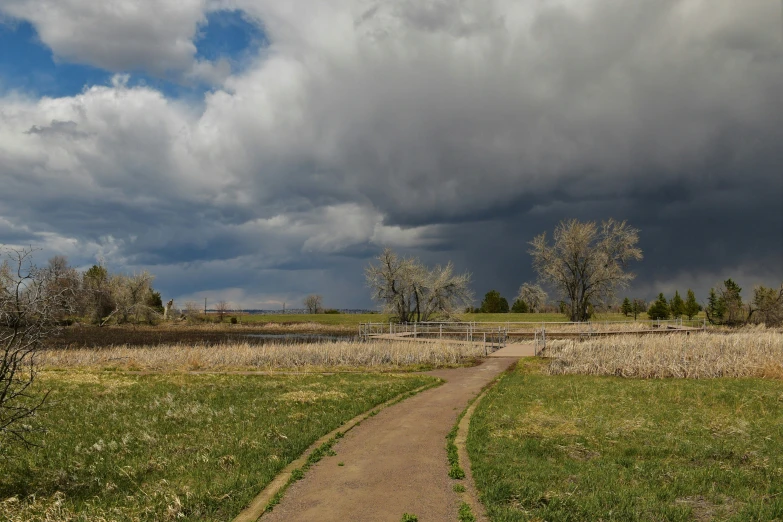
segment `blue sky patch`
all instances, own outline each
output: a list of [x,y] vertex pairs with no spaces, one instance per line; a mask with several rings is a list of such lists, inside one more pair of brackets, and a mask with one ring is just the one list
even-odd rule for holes
[[247,15],[240,11],[219,10],[207,13],[207,23],[199,28],[199,32],[194,42],[197,48],[196,57],[212,61],[222,58],[228,58],[232,63],[232,70],[237,71],[236,67],[240,65],[259,48],[268,45],[266,35],[260,27],[248,19]]
[[109,83],[112,73],[92,66],[59,62],[55,62],[51,50],[39,41],[37,30],[25,20],[11,23],[0,23],[0,94],[12,91],[18,91],[38,97],[42,96],[57,97],[78,94],[87,86]]
[[[54,97],[73,96],[94,85],[109,85],[114,72],[82,64],[65,62],[54,58],[52,51],[41,42],[34,26],[28,21],[0,19],[0,94],[16,91],[35,97]],[[200,27],[195,42],[197,49],[196,58],[211,61],[223,58],[230,62],[232,73],[242,71],[249,60],[259,48],[268,44],[264,33],[258,25],[249,21],[241,11],[217,11],[207,14],[207,23]],[[200,99],[212,86],[201,84],[182,84],[149,75],[141,71],[124,71],[131,74],[129,85],[145,85],[160,91],[167,97]]]

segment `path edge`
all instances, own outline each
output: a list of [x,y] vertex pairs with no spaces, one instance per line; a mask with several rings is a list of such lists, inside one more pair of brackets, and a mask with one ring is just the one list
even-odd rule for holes
[[[484,522],[488,520],[485,508],[479,499],[478,491],[472,473],[472,467],[466,445],[471,418],[477,407],[486,394],[502,380],[506,375],[515,371],[518,364],[518,360],[490,382],[485,385],[479,394],[470,401],[459,417],[456,426],[457,432],[453,442],[457,448],[459,465],[465,473],[464,481],[466,486],[465,491],[457,493],[461,504],[467,504],[470,508],[477,521]],[[455,480],[455,484],[460,482]]]
[[335,429],[319,438],[312,444],[296,459],[283,468],[253,499],[231,522],[255,522],[274,505],[276,505],[289,485],[299,479],[293,477],[295,472],[303,473],[309,467],[308,463],[317,452],[322,451],[322,447],[330,449],[334,442],[366,419],[375,415],[382,410],[429,389],[442,385],[445,381],[439,377],[437,380],[410,391],[404,392],[389,400],[373,407],[351,419]]

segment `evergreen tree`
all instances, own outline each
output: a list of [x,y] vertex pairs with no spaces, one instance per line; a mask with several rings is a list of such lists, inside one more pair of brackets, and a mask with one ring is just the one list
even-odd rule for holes
[[685,312],[685,303],[682,299],[677,289],[670,303],[670,307],[671,315],[675,318],[680,318]]
[[683,312],[687,316],[689,320],[693,319],[700,311],[700,306],[696,300],[694,292],[690,289],[688,289],[687,294],[687,299],[686,299]]
[[717,295],[714,288],[711,287],[706,312],[708,320],[713,324],[719,324],[723,319],[726,313],[726,305],[723,299]]
[[529,313],[529,309],[526,302],[520,299],[516,299],[513,304],[511,310],[514,313]]
[[495,290],[491,290],[485,294],[485,297],[481,305],[481,313],[509,313],[509,308],[508,301],[503,297],[501,296],[499,292]]
[[633,308],[629,298],[627,297],[626,296],[620,308],[621,313],[623,313],[626,317],[630,316],[628,315],[633,312]]
[[662,320],[669,319],[670,315],[670,310],[669,305],[663,293],[660,293],[655,303],[651,306],[649,308],[647,312],[649,318],[653,320]]

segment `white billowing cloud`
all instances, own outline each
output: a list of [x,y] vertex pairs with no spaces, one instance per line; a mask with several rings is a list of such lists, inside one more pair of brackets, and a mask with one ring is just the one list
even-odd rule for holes
[[[238,8],[263,25],[270,44],[243,73],[229,76],[195,108],[146,87],[129,87],[124,76],[71,97],[34,100],[8,96],[0,101],[0,219],[34,230],[76,239],[130,264],[229,263],[250,259],[257,271],[328,262],[332,257],[384,244],[413,249],[441,248],[461,232],[455,223],[501,220],[515,209],[526,217],[528,230],[551,216],[601,207],[605,218],[615,213],[615,204],[652,221],[709,222],[710,202],[721,201],[714,218],[730,224],[751,219],[780,188],[779,138],[783,137],[783,45],[780,41],[779,6],[766,0],[747,0],[739,10],[733,0],[671,0],[619,3],[613,0],[540,0],[529,2],[465,0],[313,1],[234,0],[227,4],[191,0],[176,3],[136,2],[133,7],[76,1],[12,0],[3,4],[2,11],[35,22],[43,41],[61,56],[115,70],[138,68],[221,78],[226,72],[194,61],[193,37],[208,8]],[[724,241],[728,229],[703,227],[686,243]],[[529,237],[508,239],[522,252]],[[698,192],[699,209],[690,213],[692,192]]]
[[114,72],[142,70],[158,76],[216,82],[222,81],[230,72],[229,64],[222,62],[213,63],[196,59],[196,39],[199,26],[204,24],[209,7],[207,0],[135,0],[131,2],[113,0],[103,1],[69,0],[5,0],[0,6],[0,12],[33,23],[42,42],[51,48],[56,58],[72,62],[87,64]]

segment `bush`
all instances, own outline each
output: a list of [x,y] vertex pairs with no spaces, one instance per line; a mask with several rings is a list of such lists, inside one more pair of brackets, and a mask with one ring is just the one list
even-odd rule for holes
[[230,323],[233,324],[237,324],[238,322],[237,317],[231,317],[230,319]]
[[340,314],[340,311],[336,309],[327,309],[322,312],[325,314]]

